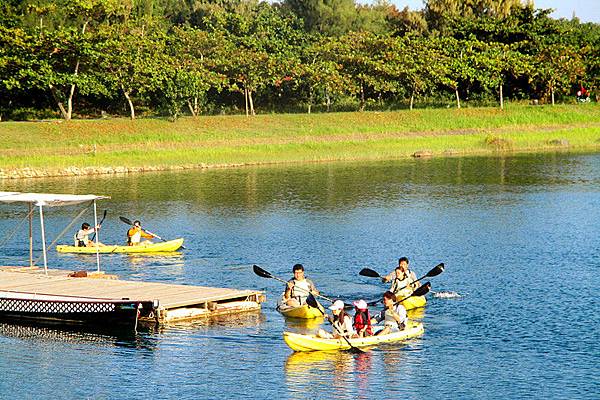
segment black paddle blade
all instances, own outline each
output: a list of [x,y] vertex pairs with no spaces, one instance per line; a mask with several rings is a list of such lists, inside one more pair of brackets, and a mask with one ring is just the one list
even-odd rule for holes
[[369,277],[376,278],[380,278],[381,276],[375,271],[371,269],[367,268],[363,268],[359,273],[359,275]]
[[253,270],[255,274],[261,277],[268,278],[273,278],[273,276],[267,271],[263,269],[256,265],[253,265]]
[[366,351],[354,346],[352,346],[347,350],[350,352],[356,354],[366,353]]
[[121,216],[118,218],[123,222],[130,225],[133,225],[132,221],[125,217]]
[[411,295],[412,296],[423,296],[429,292],[430,290],[431,285],[430,282],[426,282],[426,283],[422,285],[414,291]]
[[319,306],[319,305],[316,299],[312,293],[309,293],[308,298],[307,296],[306,302],[309,306],[318,309],[323,315],[324,313]]
[[426,277],[432,277],[436,276],[440,274],[444,271],[445,266],[444,263],[441,263],[437,265],[427,273]]

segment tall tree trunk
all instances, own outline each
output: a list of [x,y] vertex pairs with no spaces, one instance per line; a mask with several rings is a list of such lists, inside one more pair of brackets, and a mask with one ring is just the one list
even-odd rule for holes
[[459,109],[461,108],[460,101],[460,100],[458,88],[459,87],[455,88],[455,92],[457,104],[457,108]]
[[414,90],[411,94],[409,108],[411,110],[413,110],[414,98]]
[[365,107],[365,100],[364,87],[362,83],[361,82],[360,89],[360,102],[359,111],[364,111]]
[[555,102],[554,87],[552,84],[551,89],[551,98],[552,106],[556,105],[555,104]]
[[[67,107],[68,119],[69,121],[72,117],[73,104],[73,99],[76,86],[75,84],[72,84],[70,88],[69,95],[67,101]],[[74,74],[76,77],[78,74],[78,69],[80,65],[79,59],[76,63]]]
[[329,112],[330,110],[331,103],[331,99],[329,93],[329,92],[326,88],[325,96],[326,94],[326,111]]
[[313,91],[312,87],[309,87],[309,95],[307,111],[308,114],[311,114],[311,108],[313,100]]
[[62,102],[58,97],[56,88],[51,84],[50,83],[49,87],[54,98],[58,106],[61,113],[61,114],[65,120],[69,120],[70,116],[64,106]]
[[500,106],[501,110],[503,110],[503,86],[501,82],[499,86],[499,90]]
[[121,88],[127,101],[130,111],[130,119],[133,120],[135,119],[135,111],[133,103],[130,96],[130,91],[126,90],[125,89],[122,85]]
[[245,106],[246,116],[249,116],[249,112],[248,97],[248,90],[244,84],[244,88]]
[[250,107],[250,111],[252,116],[256,115],[255,112],[253,103],[252,92],[251,90],[248,90],[248,98]]
[[194,99],[194,103],[193,106],[189,98],[187,101],[188,107],[192,115],[192,116],[197,117],[200,113],[200,111],[198,103],[198,97],[196,96],[194,96],[193,101]]

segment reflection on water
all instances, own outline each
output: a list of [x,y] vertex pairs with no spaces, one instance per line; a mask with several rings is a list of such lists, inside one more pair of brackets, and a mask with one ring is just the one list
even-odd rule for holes
[[345,351],[330,352],[317,351],[313,352],[297,352],[290,354],[285,362],[286,384],[288,389],[292,395],[291,398],[311,398],[310,389],[314,382],[326,380],[332,389],[328,393],[328,398],[341,399],[355,398],[364,399],[372,397],[372,389],[370,383],[374,360],[376,354],[370,351],[356,354]]
[[224,315],[188,321],[172,322],[158,326],[152,326],[152,332],[159,333],[163,333],[177,331],[203,331],[207,329],[215,330],[220,327],[235,328],[254,328],[246,331],[250,333],[258,333],[259,329],[254,329],[258,327],[266,320],[264,314],[257,312],[249,313]]
[[324,317],[319,317],[311,319],[289,318],[285,318],[285,330],[288,331],[307,334],[316,332],[318,329],[325,321]]
[[155,350],[155,341],[145,335],[129,331],[103,330],[96,327],[73,327],[63,326],[59,327],[41,326],[35,324],[2,322],[0,325],[0,335],[17,339],[35,341],[49,341],[56,342],[93,344],[97,345],[123,347],[137,349]]
[[[130,399],[146,392],[150,381],[157,398],[348,398],[583,398],[600,391],[597,381],[600,371],[595,349],[600,341],[600,323],[596,306],[600,259],[600,155],[574,155],[552,154],[302,165],[52,179],[2,181],[3,190],[108,194],[112,198],[99,205],[109,211],[100,236],[103,243],[122,242],[126,228],[117,216],[139,217],[147,228],[166,238],[185,236],[186,248],[177,255],[101,255],[103,270],[126,279],[264,290],[268,297],[261,313],[165,327],[136,336],[149,341],[154,350],[66,342],[23,340],[0,334],[0,396],[54,398],[60,393],[72,393],[72,398]],[[374,348],[365,356],[342,352],[293,355],[282,339],[282,331],[312,332],[323,322],[318,320],[298,321],[286,320],[273,309],[283,284],[256,276],[250,267],[255,263],[282,277],[290,275],[290,266],[301,262],[318,288],[331,297],[346,299],[379,299],[385,287],[357,274],[364,266],[390,272],[400,256],[408,256],[418,277],[440,262],[447,264],[444,273],[431,279],[433,291],[464,294],[458,299],[429,296],[426,308],[409,312],[410,317],[424,322],[425,334],[417,340]],[[95,269],[95,258],[49,252],[48,265],[70,270]],[[17,234],[0,249],[0,264],[26,265],[27,248]],[[55,207],[44,214],[50,239],[60,232],[77,210]],[[27,213],[16,205],[0,206],[0,241]],[[83,386],[72,387],[73,375],[90,377]],[[41,249],[40,232],[34,231],[34,248]],[[17,378],[32,375],[31,382]]]

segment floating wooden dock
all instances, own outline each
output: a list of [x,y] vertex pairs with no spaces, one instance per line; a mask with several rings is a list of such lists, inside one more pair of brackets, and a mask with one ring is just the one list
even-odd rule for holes
[[99,273],[90,273],[85,277],[69,277],[72,271],[49,269],[47,276],[43,268],[29,267],[0,266],[0,291],[22,292],[49,295],[88,297],[96,299],[125,299],[155,302],[153,312],[149,315],[140,318],[140,322],[164,324],[229,314],[259,311],[266,298],[262,292],[254,290],[243,290],[148,282],[119,280],[116,276]]

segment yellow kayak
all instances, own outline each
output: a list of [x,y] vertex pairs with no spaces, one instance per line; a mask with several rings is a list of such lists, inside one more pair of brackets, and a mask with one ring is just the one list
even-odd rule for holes
[[[172,240],[163,242],[152,243],[150,242],[143,242],[137,246],[117,245],[109,245],[98,247],[98,253],[144,253],[167,252],[172,252],[178,250],[183,244],[184,239],[182,238]],[[58,245],[56,248],[58,252],[65,253],[81,253],[96,254],[96,247],[79,247],[67,245]]]
[[[343,338],[333,339],[326,339],[318,337],[313,334],[308,335],[289,332],[284,332],[283,336],[286,343],[292,350],[300,352],[315,351],[325,351],[346,350],[350,348],[349,344]],[[353,346],[358,347],[370,347],[385,343],[397,342],[421,335],[424,331],[422,323],[409,320],[405,329],[401,331],[379,336],[372,336],[361,338],[352,338],[348,339]]]
[[310,306],[308,304],[304,304],[298,307],[292,307],[287,305],[280,299],[277,306],[276,310],[281,313],[285,317],[291,318],[308,319],[312,319],[322,317],[325,311],[322,306],[318,304],[321,310]]
[[424,307],[426,304],[426,300],[425,296],[413,296],[408,298],[401,302],[401,303],[405,308],[407,311],[410,310],[417,308]]

